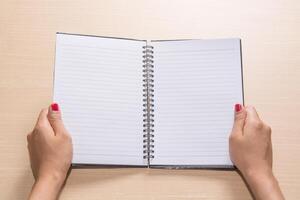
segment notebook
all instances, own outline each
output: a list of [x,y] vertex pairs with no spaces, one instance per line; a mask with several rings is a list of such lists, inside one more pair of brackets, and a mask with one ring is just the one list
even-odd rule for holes
[[243,93],[241,55],[241,40],[236,38],[228,39],[175,40],[141,40],[60,33],[56,34],[56,53],[54,79],[54,101],[59,103],[63,113],[63,120],[73,139],[74,152],[72,164],[77,165],[103,165],[188,168],[229,168],[233,166],[229,156],[228,137],[231,131],[234,117],[233,107],[235,103],[243,103]]

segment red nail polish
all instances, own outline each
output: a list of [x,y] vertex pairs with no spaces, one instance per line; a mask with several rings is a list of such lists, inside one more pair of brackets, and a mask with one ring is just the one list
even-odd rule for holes
[[242,110],[242,105],[240,104],[235,104],[235,111],[238,112]]
[[51,105],[51,109],[54,111],[59,111],[59,105],[56,103],[52,103]]

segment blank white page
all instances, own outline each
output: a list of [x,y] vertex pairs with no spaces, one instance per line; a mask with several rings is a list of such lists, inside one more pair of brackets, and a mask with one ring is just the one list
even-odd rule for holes
[[142,78],[142,48],[145,44],[145,41],[139,41],[98,37],[63,34],[57,34],[54,91],[54,101],[58,102],[63,112],[63,120],[73,139],[74,152],[73,163],[78,164],[97,164],[120,165],[144,165],[143,160],[143,125]]
[[151,163],[153,165],[187,165],[220,167],[232,165],[229,155],[228,144],[228,137],[232,128],[234,113],[234,103],[243,103],[240,48],[240,39],[219,39],[217,40],[196,40],[174,41],[158,41],[151,44],[154,48],[154,100],[155,104],[154,119],[154,141],[154,158]]

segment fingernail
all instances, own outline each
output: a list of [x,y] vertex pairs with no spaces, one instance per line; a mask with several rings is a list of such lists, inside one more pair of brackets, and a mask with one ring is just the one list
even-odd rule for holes
[[235,104],[235,112],[238,112],[242,110],[242,105],[240,104]]
[[59,111],[59,105],[56,103],[52,103],[51,106],[52,111]]

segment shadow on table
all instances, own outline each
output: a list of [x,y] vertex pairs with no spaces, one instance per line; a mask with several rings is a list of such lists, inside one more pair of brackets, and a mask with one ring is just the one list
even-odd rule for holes
[[[188,180],[197,182],[202,179],[201,183],[205,183],[209,182],[211,184],[218,183],[222,185],[231,194],[230,198],[234,200],[240,200],[242,195],[243,197],[246,193],[249,198],[255,199],[248,185],[243,177],[239,171],[235,169],[152,169],[148,170],[148,176],[153,178],[157,177],[180,178],[180,180]],[[199,187],[203,187],[203,185],[199,185]],[[220,192],[219,190],[214,192]],[[245,200],[248,197],[244,197]]]
[[[199,188],[205,192],[207,182],[212,188],[216,183],[216,187],[222,190],[226,190],[226,193],[229,194],[231,199],[236,200],[240,200],[242,196],[245,199],[253,197],[251,191],[241,175],[236,170],[220,169],[152,169],[136,167],[110,166],[82,166],[80,167],[73,167],[71,172],[72,180],[72,185],[88,185],[96,182],[96,185],[106,184],[117,180],[131,177],[137,175],[135,180],[137,180],[147,185],[164,180],[169,183],[170,179],[175,185],[188,185],[190,180],[190,184],[199,184]],[[167,190],[172,189],[168,186],[163,185],[153,188],[159,191],[159,187],[162,187]],[[221,197],[222,191],[214,191],[219,193]],[[188,190],[184,190],[184,194],[187,194]],[[198,186],[192,185],[196,188]]]
[[73,186],[74,185],[80,184],[87,184],[95,182],[97,182],[97,184],[104,184],[108,182],[109,181],[113,181],[117,179],[121,179],[128,176],[140,174],[144,173],[145,172],[143,171],[148,169],[144,167],[118,166],[96,165],[87,165],[85,166],[72,166],[68,174],[68,177],[72,177],[72,179],[81,180],[79,181],[72,181]]

